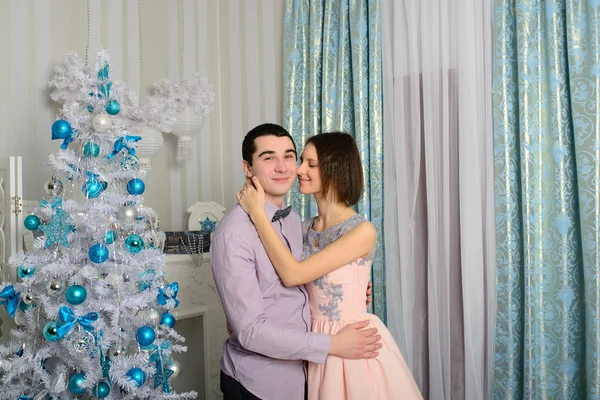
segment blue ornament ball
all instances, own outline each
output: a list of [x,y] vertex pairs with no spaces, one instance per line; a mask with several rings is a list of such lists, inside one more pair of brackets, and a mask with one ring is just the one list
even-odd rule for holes
[[35,230],[39,227],[41,222],[39,218],[35,215],[28,215],[24,220],[24,224],[25,228],[31,231]]
[[132,234],[127,237],[125,241],[125,245],[129,252],[133,254],[137,254],[138,253],[143,249],[144,245],[143,239],[139,236],[135,234]]
[[21,279],[28,278],[33,276],[36,270],[36,266],[28,266],[20,265],[17,269],[17,273],[18,275]]
[[35,305],[34,303],[28,304],[22,301],[21,301],[19,305],[19,307],[21,310],[21,311],[25,312],[29,309],[34,307]]
[[127,186],[128,193],[134,195],[139,195],[143,194],[145,190],[145,186],[144,182],[140,179],[136,178],[129,180]]
[[83,386],[84,386],[85,379],[85,375],[81,373],[79,373],[72,375],[69,380],[68,387],[68,388],[73,394],[78,395],[84,394],[86,390]]
[[72,135],[72,128],[70,124],[65,120],[60,119],[54,122],[52,126],[52,139],[64,139]]
[[141,346],[146,346],[150,345],[154,342],[155,338],[155,333],[154,329],[149,326],[144,326],[137,329],[136,338],[138,342]]
[[67,290],[65,294],[66,299],[70,304],[74,305],[78,305],[83,303],[86,299],[87,295],[87,291],[83,286],[79,285],[71,285]]
[[146,378],[146,374],[145,373],[142,369],[138,368],[131,368],[126,374],[127,377],[134,381],[137,387],[141,387],[145,382]]
[[104,238],[104,243],[109,245],[113,243],[116,239],[116,234],[114,231],[110,230],[106,232]]
[[97,157],[100,153],[100,148],[98,144],[91,142],[87,142],[84,146],[83,152],[85,157]]
[[105,382],[99,382],[94,388],[94,395],[99,398],[102,399],[107,397],[110,393],[110,386]]
[[173,314],[169,313],[164,313],[161,318],[160,324],[163,324],[168,326],[171,328],[173,328],[175,326],[176,320]]
[[116,100],[109,100],[107,104],[105,109],[108,114],[111,115],[115,115],[119,113],[120,111],[120,105],[118,101]]
[[108,259],[109,253],[108,248],[102,244],[98,243],[90,248],[88,252],[89,259],[94,263],[98,264],[103,263]]
[[60,339],[58,332],[58,330],[61,326],[59,322],[54,321],[50,321],[45,325],[43,330],[43,334],[46,340],[52,342],[56,341]]
[[96,180],[98,179],[88,179],[82,187],[82,191],[86,198],[95,198],[99,196],[108,186],[107,182]]

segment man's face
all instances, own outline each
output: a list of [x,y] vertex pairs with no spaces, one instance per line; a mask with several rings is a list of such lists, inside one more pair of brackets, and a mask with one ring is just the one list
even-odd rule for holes
[[253,153],[252,166],[243,160],[243,167],[247,177],[256,176],[264,189],[267,200],[278,202],[290,190],[296,176],[297,166],[297,161],[293,143],[288,137],[279,137],[271,135],[257,137],[254,142],[257,150]]

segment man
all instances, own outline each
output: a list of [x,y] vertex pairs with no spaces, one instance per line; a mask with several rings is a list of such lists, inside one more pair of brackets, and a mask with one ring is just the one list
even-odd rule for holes
[[[305,360],[322,364],[328,355],[354,359],[375,357],[380,346],[376,328],[360,330],[367,325],[366,321],[348,325],[334,336],[310,333],[311,323],[307,292],[303,286],[285,287],[280,280],[248,215],[237,204],[219,223],[211,238],[211,263],[216,284],[232,334],[224,345],[221,366],[221,388],[225,399],[301,400],[305,398],[306,377]],[[290,189],[296,177],[297,157],[295,145],[289,133],[279,125],[263,124],[250,131],[246,136],[242,145],[243,167],[246,177],[257,176],[265,191],[267,213],[280,237],[297,259],[301,260],[302,246],[301,222],[298,214],[288,208],[282,209],[284,197]]]

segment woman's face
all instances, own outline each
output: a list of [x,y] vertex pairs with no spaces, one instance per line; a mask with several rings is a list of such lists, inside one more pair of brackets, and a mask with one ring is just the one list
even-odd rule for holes
[[322,188],[320,175],[320,171],[317,153],[315,146],[310,142],[304,149],[301,158],[301,163],[297,171],[300,193],[305,194],[313,194],[320,193]]

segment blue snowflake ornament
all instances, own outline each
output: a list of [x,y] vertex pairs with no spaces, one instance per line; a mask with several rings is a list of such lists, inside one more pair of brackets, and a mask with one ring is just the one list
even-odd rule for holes
[[216,226],[216,221],[211,220],[209,217],[205,217],[207,218],[205,220],[200,222],[200,227],[202,231],[207,231],[212,232],[215,230]]
[[49,224],[40,226],[40,229],[46,234],[46,240],[44,248],[48,248],[54,244],[57,243],[69,249],[69,245],[67,235],[74,230],[75,226],[71,224],[71,220],[68,214],[61,208],[57,208]]
[[162,351],[159,349],[152,354],[149,360],[150,362],[154,362],[155,364],[154,387],[155,389],[161,386],[164,393],[170,393],[171,389],[169,383],[169,379],[174,372],[172,370],[164,368],[163,357]]

